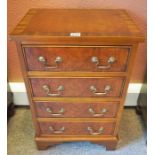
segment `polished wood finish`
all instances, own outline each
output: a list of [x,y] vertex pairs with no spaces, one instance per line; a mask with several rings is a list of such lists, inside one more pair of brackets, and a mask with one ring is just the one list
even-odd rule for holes
[[[113,135],[114,129],[115,124],[110,122],[111,123],[107,122],[106,123],[102,122],[92,122],[94,121],[88,122],[72,122],[68,120],[68,122],[39,122],[39,123],[41,130],[41,135],[49,135],[47,136],[54,135],[66,136],[69,135],[91,135],[87,128],[89,127],[92,128],[92,131],[98,133],[100,128],[103,127],[103,133],[99,134],[100,135]],[[52,126],[54,130],[58,131],[63,127],[65,128],[63,132],[61,133],[55,133],[50,130],[49,127],[50,127]],[[94,136],[93,134],[92,136]]]
[[75,136],[75,135],[73,136],[67,136],[62,138],[61,136],[54,136],[46,137],[48,136],[37,137],[35,138],[38,149],[39,149],[43,150],[49,148],[47,147],[52,146],[63,143],[64,142],[70,142],[72,141],[77,142],[82,141],[86,141],[87,138],[87,141],[91,141],[93,143],[97,143],[97,144],[106,146],[106,149],[109,150],[114,150],[116,147],[118,140],[118,136],[114,137],[116,136],[91,136],[85,135],[79,136],[81,135]]
[[[49,86],[50,90],[50,93],[55,93],[59,92],[57,90],[59,86],[63,86],[65,90],[61,91],[60,97],[102,97],[120,97],[122,93],[122,88],[123,90],[125,80],[124,79],[119,77],[113,78],[107,77],[109,78],[100,77],[102,78],[92,78],[88,77],[90,78],[32,78],[31,77],[30,82],[32,86],[33,94],[34,97],[50,97],[43,88],[44,84],[45,85]],[[90,89],[91,86],[95,86],[98,92],[105,92],[105,90],[104,90],[107,85],[111,86],[111,90],[106,93],[108,94],[100,95],[95,95]]]
[[[49,146],[64,142],[79,141],[91,141],[91,142],[105,145],[107,149],[115,149],[118,139],[118,133],[120,121],[123,109],[123,106],[137,50],[138,43],[145,40],[139,29],[126,12],[125,10],[68,9],[31,9],[27,14],[20,22],[11,34],[11,37],[16,41],[20,60],[30,103],[33,120],[36,132],[36,141],[38,149],[45,149]],[[98,117],[88,114],[88,108],[93,107],[93,114],[101,114],[102,106],[108,109],[103,117]],[[112,56],[116,58],[116,62],[112,64],[106,69],[100,70],[98,65],[109,65],[107,59]],[[57,69],[47,69],[46,66],[56,65],[55,59],[58,56],[62,57],[62,62],[58,64]],[[63,117],[53,117],[49,116],[49,112],[54,114],[63,113],[62,107],[66,110]],[[94,55],[99,59],[99,63],[96,64],[90,61]],[[43,56],[47,62],[42,64],[38,59],[39,56]],[[109,92],[104,89],[106,85],[110,85],[112,89]],[[64,85],[64,90],[60,92],[57,90],[60,85]],[[90,85],[96,86],[96,91],[90,91]],[[50,91],[43,89],[43,85],[49,85]],[[52,96],[48,94],[60,93],[60,96]],[[95,133],[95,135],[88,135],[88,126],[90,134]],[[45,107],[48,114],[44,111]]]
[[[105,102],[93,103],[89,102],[85,103],[82,102],[82,109],[81,107],[81,103],[77,102],[40,102],[35,102],[36,110],[36,116],[39,117],[43,117],[47,118],[54,117],[58,118],[60,117],[69,118],[73,117],[82,118],[89,118],[93,117],[102,118],[113,118],[117,117],[117,111],[119,107],[119,102]],[[96,114],[102,114],[102,110],[105,109],[103,115],[98,115],[94,116],[94,114],[89,111],[89,108],[92,108]],[[64,109],[64,113],[61,114],[63,115],[51,115],[54,113],[61,113],[59,112],[62,108]],[[52,111],[51,113],[48,109],[51,109]]]
[[[130,48],[127,46],[100,46],[102,47],[97,46],[91,47],[87,46],[83,47],[75,47],[77,46],[71,47],[66,47],[68,46],[60,47],[61,46],[55,47],[56,46],[48,47],[48,45],[45,49],[45,47],[26,47],[24,48],[24,52],[26,59],[28,70],[33,71],[49,71],[53,72],[72,71],[77,71],[106,72],[123,72],[127,70],[127,65],[130,54]],[[117,60],[108,68],[98,68],[91,60],[94,56],[98,58],[101,66],[108,66],[108,58],[113,57]],[[62,58],[62,62],[59,64],[57,68],[47,68],[44,64],[44,63],[38,61],[38,57],[42,56],[46,59],[47,63],[48,66],[55,66],[55,60],[58,56]]]
[[80,32],[82,37],[103,37],[103,39],[116,38],[119,40],[123,41],[123,39],[128,38],[128,40],[139,42],[139,41],[144,40],[144,38],[137,26],[130,17],[125,10],[117,9],[101,9],[64,9],[31,9],[27,14],[20,22],[11,34],[12,38],[18,39],[21,38],[30,39],[37,38],[37,40],[42,38],[45,39],[49,39],[55,37],[67,37],[72,38],[70,33],[75,32]]

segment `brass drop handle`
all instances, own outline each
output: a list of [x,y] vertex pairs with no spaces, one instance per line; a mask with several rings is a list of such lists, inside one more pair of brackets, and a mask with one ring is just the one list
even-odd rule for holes
[[49,126],[50,133],[51,132],[57,134],[59,134],[64,133],[65,129],[65,127],[64,126],[59,129],[60,130],[56,130],[52,127],[54,126]]
[[61,96],[61,92],[64,90],[64,86],[61,86],[63,85],[58,86],[57,91],[59,93],[50,93],[51,89],[48,85],[43,85],[42,88],[44,91],[44,93],[45,91],[47,95],[50,96]]
[[97,68],[102,69],[107,69],[111,68],[112,64],[116,62],[116,58],[112,56],[108,58],[107,65],[100,65],[100,61],[99,61],[98,57],[94,56],[91,58],[91,60],[95,65],[96,63]]
[[104,115],[107,111],[107,109],[105,108],[102,109],[100,113],[94,113],[96,112],[92,109],[94,108],[89,108],[88,111],[95,117],[97,117],[104,116]]
[[88,126],[87,129],[89,133],[89,134],[94,135],[99,135],[104,133],[104,128],[102,127],[99,128],[98,132],[94,132],[92,128]]
[[94,93],[93,94],[98,96],[107,95],[112,89],[110,85],[106,85],[104,88],[104,92],[97,92],[97,88],[93,85],[91,86],[90,87],[90,91]]
[[43,56],[39,56],[38,59],[39,62],[43,63],[45,68],[52,69],[58,68],[58,65],[62,62],[62,58],[59,56],[56,57],[54,63],[55,61],[55,66],[53,66],[49,65],[45,57]]
[[59,113],[53,113],[53,110],[51,108],[47,107],[46,110],[49,114],[50,112],[50,115],[55,116],[63,116],[65,111],[64,108],[62,108],[57,112]]

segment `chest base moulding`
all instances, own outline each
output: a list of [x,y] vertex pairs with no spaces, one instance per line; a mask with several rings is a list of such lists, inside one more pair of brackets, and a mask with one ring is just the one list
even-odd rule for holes
[[31,9],[18,24],[10,35],[11,38],[16,41],[17,48],[26,87],[29,99],[35,131],[35,139],[38,149],[45,149],[50,146],[64,142],[83,141],[87,141],[104,145],[110,150],[115,149],[118,141],[118,136],[119,126],[122,114],[124,102],[134,62],[136,55],[138,44],[144,41],[144,37],[141,33],[139,29],[130,17],[125,10],[113,9],[106,10],[88,9]]

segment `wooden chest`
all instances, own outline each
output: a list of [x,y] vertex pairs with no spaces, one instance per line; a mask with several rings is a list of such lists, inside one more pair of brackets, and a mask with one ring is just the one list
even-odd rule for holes
[[49,146],[63,142],[80,141],[89,141],[105,145],[107,149],[114,149],[118,140],[118,135],[119,125],[123,109],[123,106],[137,49],[138,43],[144,41],[144,38],[140,31],[125,10],[108,10],[86,9],[31,9],[19,23],[10,35],[16,42],[20,61],[30,103],[31,110],[36,133],[35,139],[38,149],[45,149]]

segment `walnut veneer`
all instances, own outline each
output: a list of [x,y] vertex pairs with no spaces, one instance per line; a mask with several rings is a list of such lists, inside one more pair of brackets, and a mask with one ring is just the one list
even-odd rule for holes
[[[54,61],[57,56],[61,56],[62,58],[62,63],[59,64],[60,68],[56,68],[52,69],[52,70],[61,72],[64,71],[90,71],[92,72],[99,71],[99,72],[104,70],[105,71],[110,72],[110,71],[114,72],[118,71],[122,72],[127,70],[127,65],[130,54],[130,48],[127,46],[120,47],[114,46],[103,46],[102,48],[94,47],[78,47],[74,46],[76,47],[51,47],[53,48],[47,47],[46,48],[40,47],[30,47],[24,48],[28,70],[32,71],[36,70],[41,71],[47,70],[45,71],[52,71],[51,70],[50,68],[45,68],[43,64],[38,61],[38,56],[43,56],[50,64],[47,65],[54,65]],[[94,56],[98,56],[100,59],[100,63],[105,64],[107,64],[108,59],[111,55],[117,59],[117,62],[113,64],[113,68],[103,69],[98,69],[95,64],[91,62],[91,58]]]
[[145,40],[139,29],[126,12],[125,10],[119,10],[75,9],[31,9],[19,23],[10,35],[16,42],[20,61],[30,103],[31,110],[36,133],[35,139],[39,149],[45,149],[49,146],[64,142],[79,141],[91,141],[91,142],[105,145],[107,149],[115,149],[118,139],[118,133],[119,125],[123,109],[123,106],[137,49],[138,43]]

